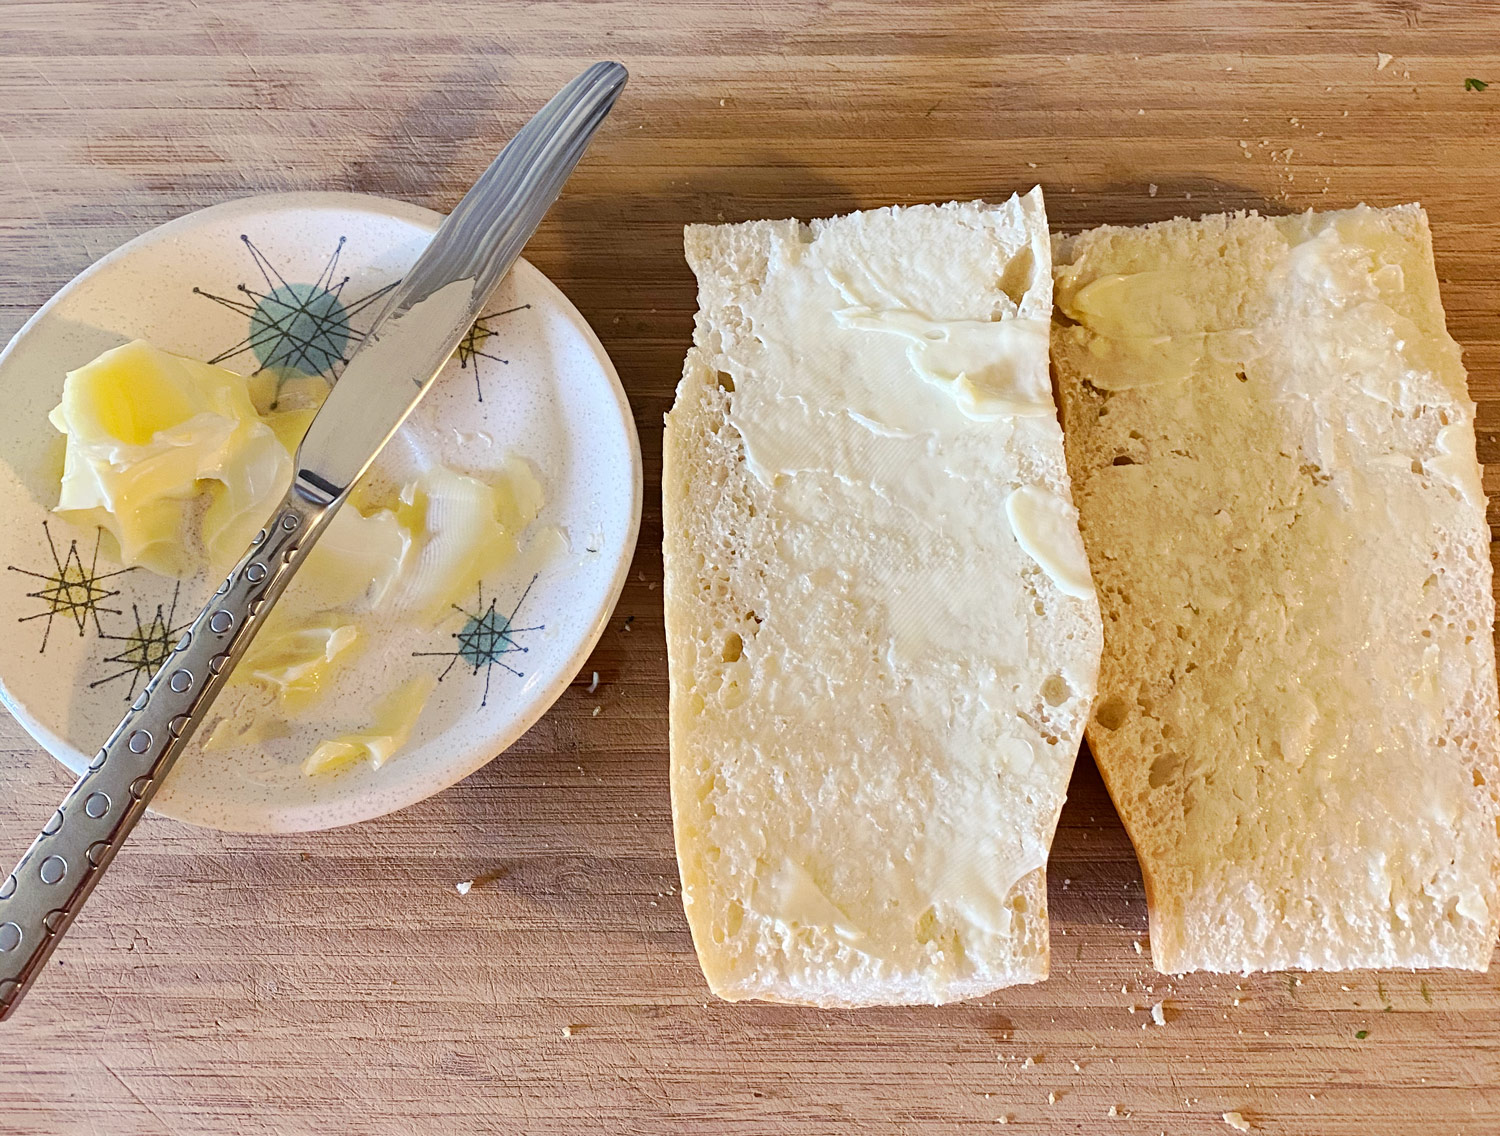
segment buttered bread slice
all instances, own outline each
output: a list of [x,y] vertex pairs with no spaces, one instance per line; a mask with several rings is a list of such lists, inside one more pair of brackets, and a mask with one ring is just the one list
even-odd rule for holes
[[1075,519],[1049,380],[1050,250],[1040,190],[997,206],[977,203],[883,209],[818,222],[774,221],[687,229],[685,250],[699,281],[700,312],[674,407],[667,418],[663,477],[665,597],[670,672],[672,800],[685,907],[704,972],[717,995],[838,1006],[952,1001],[1047,975],[1048,945],[1044,864],[1095,687],[1101,638],[1097,605]]
[[1272,218],[1242,214],[1087,232],[1057,244],[1058,325],[1053,342],[1074,490],[1106,624],[1099,701],[1088,730],[1092,750],[1142,861],[1149,901],[1153,960],[1162,971],[1488,966],[1500,916],[1497,792],[1500,776],[1489,529],[1475,448],[1474,415],[1457,346],[1445,331],[1426,218],[1417,206]]

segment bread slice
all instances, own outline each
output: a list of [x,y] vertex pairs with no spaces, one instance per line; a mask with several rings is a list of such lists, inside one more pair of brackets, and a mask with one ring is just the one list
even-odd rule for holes
[[687,228],[684,245],[701,290],[694,340],[666,427],[663,477],[665,598],[671,693],[671,786],[684,904],[705,975],[718,996],[840,1006],[951,1001],[1046,977],[1048,952],[1044,863],[1096,683],[1101,627],[1070,495],[1046,361],[1051,294],[1049,242],[1040,191],[997,206],[977,203],[881,209],[803,225],[791,220]]
[[1093,752],[1141,859],[1148,893],[1153,961],[1163,972],[1380,967],[1488,967],[1500,915],[1497,704],[1489,530],[1460,351],[1445,329],[1425,214],[1415,205],[1273,218],[1241,213],[1132,228],[1103,227],[1057,243],[1054,354],[1076,500],[1106,622],[1100,698],[1087,731]]

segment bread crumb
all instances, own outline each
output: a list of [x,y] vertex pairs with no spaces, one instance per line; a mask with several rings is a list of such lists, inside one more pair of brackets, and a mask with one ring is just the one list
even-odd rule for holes
[[1222,1118],[1225,1124],[1238,1131],[1243,1132],[1247,1132],[1251,1130],[1251,1124],[1237,1111],[1230,1111],[1222,1114]]
[[1112,1118],[1117,1117],[1128,1117],[1130,1113],[1122,1111],[1117,1105],[1113,1104],[1109,1107],[1107,1115]]
[[1167,1025],[1164,1010],[1164,1002],[1156,1002],[1151,1009],[1151,1014],[1152,1020],[1156,1025],[1161,1026]]
[[1026,164],[1028,168],[1034,169],[1037,168],[1037,164],[1033,162],[1027,162]]
[[595,706],[591,712],[591,717],[596,717],[600,714],[601,708],[600,706]]
[[573,1036],[574,1028],[571,1024],[565,1025],[561,1028],[561,1035],[565,1038]]
[[1135,1004],[1131,1004],[1128,1008],[1128,1012],[1133,1015],[1138,1011],[1139,1007]]
[[1393,60],[1394,56],[1390,53],[1380,52],[1377,55],[1377,71],[1383,71]]
[[[1135,940],[1132,944],[1134,951],[1139,955],[1143,953],[1143,948],[1142,944],[1139,940]],[[1153,192],[1155,188],[1153,185]],[[1152,195],[1154,196],[1154,191]]]
[[599,682],[599,674],[597,671],[593,671],[591,680],[585,692],[592,694],[597,690]]
[[1049,1104],[1056,1104],[1059,1098],[1058,1094],[1054,1091],[1049,1091],[1047,1099]]
[[1003,1124],[1008,1124],[1011,1118],[1006,1114],[1002,1114],[996,1117],[996,1123]]
[[474,881],[470,880],[458,882],[454,885],[456,891],[460,896],[467,895],[473,886]]
[[1024,1068],[1033,1068],[1038,1062],[1036,1058],[1032,1056],[1027,1056],[1024,1060],[1022,1066]]
[[1159,187],[1154,183],[1148,184],[1148,196],[1153,197],[1157,196]]

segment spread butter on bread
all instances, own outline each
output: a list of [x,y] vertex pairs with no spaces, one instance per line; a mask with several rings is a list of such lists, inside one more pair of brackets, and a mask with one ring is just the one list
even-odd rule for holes
[[996,206],[976,202],[881,209],[805,224],[790,220],[688,228],[684,245],[700,289],[694,340],[666,427],[663,477],[665,596],[671,699],[671,789],[684,904],[704,973],[717,995],[833,1006],[947,1002],[1046,977],[1048,937],[1044,864],[1095,688],[1101,638],[1098,611],[1073,508],[1049,377],[1050,247],[1040,190]]
[[1446,332],[1426,217],[1420,207],[1364,208],[1277,218],[1244,213],[1088,232],[1056,242],[1054,356],[1075,498],[1104,616],[1105,646],[1097,705],[1087,731],[1091,748],[1138,852],[1148,889],[1153,962],[1163,971],[1488,966],[1500,917],[1497,793],[1500,777],[1490,544],[1470,400],[1458,347]]

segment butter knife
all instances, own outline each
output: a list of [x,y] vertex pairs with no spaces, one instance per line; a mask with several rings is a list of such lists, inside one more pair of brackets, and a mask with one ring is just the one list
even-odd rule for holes
[[10,1016],[159,787],[274,605],[351,489],[429,388],[533,233],[624,87],[628,74],[621,64],[601,61],[572,80],[516,135],[441,225],[429,245],[396,288],[307,430],[297,453],[292,487],[235,566],[0,887],[0,1021]]

